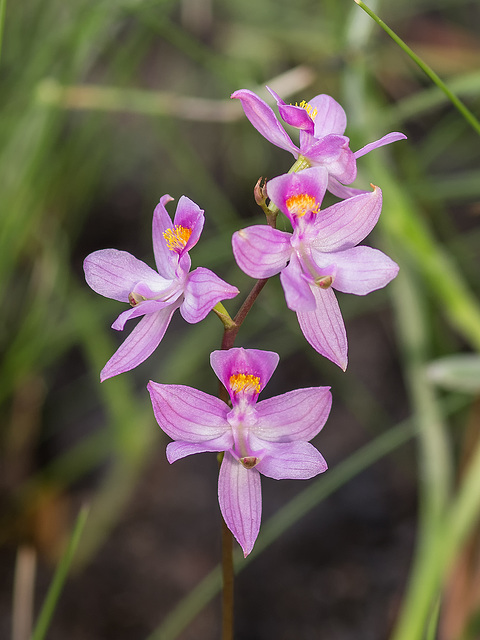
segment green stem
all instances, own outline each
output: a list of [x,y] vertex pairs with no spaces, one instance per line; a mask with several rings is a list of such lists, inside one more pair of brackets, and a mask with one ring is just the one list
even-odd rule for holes
[[377,16],[373,11],[360,0],[354,0],[379,26],[383,28],[386,33],[396,42],[419,67],[445,94],[452,103],[476,132],[480,134],[480,123],[474,115],[466,106],[446,85],[430,66],[425,63],[400,37]]
[[3,37],[5,20],[6,6],[6,0],[0,0],[0,61],[1,59],[1,54],[3,42]]
[[31,640],[43,640],[47,632],[58,600],[60,596],[71,564],[85,526],[89,511],[88,507],[83,507],[78,516],[67,548],[60,561],[49,589],[34,630]]

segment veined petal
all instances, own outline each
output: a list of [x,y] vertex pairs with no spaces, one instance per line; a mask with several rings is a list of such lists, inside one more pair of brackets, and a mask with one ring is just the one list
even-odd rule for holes
[[112,325],[112,328],[116,330],[123,330],[125,323],[130,319],[157,312],[172,304],[172,301],[165,302],[154,300],[147,300],[140,303],[134,307],[126,310],[120,314]]
[[297,317],[302,331],[306,339],[316,351],[332,361],[344,370],[347,366],[347,352],[348,346],[344,322],[334,293],[331,288],[323,290],[318,287],[312,287],[316,302],[316,310],[308,312],[297,312]]
[[279,480],[282,479],[309,479],[327,470],[327,464],[323,457],[315,447],[308,442],[298,441],[300,442],[280,443],[271,443],[267,451],[259,463],[255,467],[259,472],[268,477]]
[[158,272],[166,278],[171,279],[175,278],[175,272],[178,261],[178,254],[170,250],[165,239],[164,234],[167,230],[173,228],[173,223],[170,216],[166,210],[165,205],[174,199],[166,193],[160,200],[154,211],[152,226],[152,235],[154,256]]
[[373,191],[353,197],[333,205],[322,211],[322,215],[316,217],[315,224],[316,238],[312,243],[312,247],[323,252],[333,252],[353,247],[366,237],[374,227],[380,215],[382,206],[382,192],[378,187],[374,187]]
[[274,352],[252,349],[245,349],[240,347],[227,350],[218,350],[211,353],[210,359],[211,365],[215,373],[229,393],[232,401],[234,401],[237,390],[232,389],[231,377],[240,374],[251,376],[258,379],[258,390],[255,395],[255,399],[265,386],[273,373],[279,361],[279,356]]
[[268,196],[272,201],[291,221],[294,226],[297,224],[297,218],[304,216],[319,210],[326,191],[328,179],[328,173],[324,167],[307,168],[300,172],[281,175],[268,181],[266,187]]
[[407,138],[407,136],[402,133],[398,132],[392,132],[387,134],[378,140],[368,144],[363,147],[354,153],[355,158],[358,158],[368,153],[374,149],[378,148],[385,145]]
[[184,251],[189,251],[198,241],[202,232],[204,224],[204,212],[199,206],[186,196],[181,196],[178,203],[173,224],[191,230],[191,234],[185,246]]
[[369,191],[362,190],[357,188],[349,187],[342,184],[336,179],[329,175],[328,190],[334,195],[340,198],[345,199],[349,198],[353,196],[369,193]]
[[250,430],[259,440],[271,442],[290,442],[299,440],[310,441],[323,427],[330,412],[332,401],[330,387],[318,387],[293,390],[281,395],[257,403],[256,408],[257,423]]
[[84,260],[84,270],[87,283],[97,294],[123,302],[129,302],[128,296],[139,281],[144,281],[153,289],[161,290],[170,283],[143,262],[127,252],[114,249],[106,249],[93,252]]
[[234,233],[232,237],[232,246],[235,259],[239,267],[248,275],[254,278],[268,278],[280,272],[286,265],[292,252],[291,243],[292,234],[274,229],[266,225],[257,225],[246,228]]
[[247,469],[227,451],[225,455],[220,468],[218,490],[220,509],[226,524],[242,548],[245,557],[251,552],[259,531],[261,519],[261,491],[260,476],[256,469]]
[[199,390],[182,385],[175,385],[161,384],[150,381],[147,386],[151,399],[155,417],[162,430],[173,439],[191,443],[203,443],[227,436],[224,441],[228,449],[233,443],[233,437],[231,433],[231,428],[226,420],[226,415],[230,409],[223,401]]
[[223,436],[200,443],[193,443],[181,441],[172,442],[167,445],[166,454],[169,463],[172,463],[187,456],[193,455],[198,453],[211,452],[218,452],[227,450],[232,446],[231,442],[232,440],[231,433],[227,433]]
[[230,285],[221,279],[208,269],[199,267],[189,274],[184,291],[184,300],[180,308],[180,313],[185,320],[190,323],[195,323],[203,320],[206,316],[219,301],[233,298],[240,292],[237,288]]
[[360,295],[365,295],[373,291],[384,287],[397,275],[399,268],[397,264],[382,252],[367,246],[358,246],[347,250],[326,254],[313,251],[315,262],[319,262],[318,258],[327,262],[334,260],[336,271],[332,287],[342,292]]
[[316,302],[309,284],[303,276],[302,268],[295,252],[293,253],[290,262],[286,268],[281,272],[280,277],[281,283],[284,290],[285,297],[288,308],[294,311],[313,311],[316,307]]
[[250,90],[238,90],[230,96],[240,100],[246,116],[252,124],[268,141],[281,148],[291,152],[296,157],[298,157],[299,151],[290,138],[277,118],[270,106]]
[[110,359],[100,373],[101,382],[107,379],[132,369],[139,365],[150,356],[159,344],[163,337],[173,314],[179,305],[175,303],[157,312],[144,316]]
[[275,99],[278,107],[280,116],[287,124],[299,129],[306,130],[311,133],[313,133],[314,127],[313,119],[309,114],[307,108],[311,108],[304,102],[300,104],[303,106],[287,104],[279,97],[277,93],[267,86],[266,88]]
[[332,97],[325,94],[321,94],[308,101],[312,108],[316,110],[314,134],[316,138],[321,138],[330,134],[334,134],[342,136],[345,132],[347,121],[345,112],[339,103],[335,101]]
[[305,156],[312,164],[327,168],[328,173],[343,183],[349,184],[355,180],[357,171],[356,166],[356,161],[353,153],[349,147],[349,138],[332,134],[319,139],[303,131],[300,134],[300,146],[301,154]]

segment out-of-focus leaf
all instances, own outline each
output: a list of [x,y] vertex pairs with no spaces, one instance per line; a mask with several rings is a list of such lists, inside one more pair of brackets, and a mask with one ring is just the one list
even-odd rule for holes
[[430,380],[440,387],[450,390],[471,393],[476,393],[480,392],[480,355],[476,354],[456,354],[450,356],[444,357],[434,361],[428,366],[427,371]]

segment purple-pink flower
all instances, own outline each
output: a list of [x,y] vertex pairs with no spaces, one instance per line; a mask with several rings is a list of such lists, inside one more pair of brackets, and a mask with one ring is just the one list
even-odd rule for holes
[[127,252],[111,249],[97,251],[87,256],[84,262],[85,280],[94,291],[106,297],[131,304],[131,308],[121,313],[111,327],[121,331],[128,319],[144,316],[105,366],[100,375],[101,381],[132,369],[140,364],[153,353],[163,337],[175,310],[179,308],[182,316],[188,323],[196,323],[202,320],[219,301],[236,297],[238,289],[226,283],[208,269],[199,267],[190,273],[191,261],[188,251],[198,242],[204,223],[204,212],[195,203],[185,196],[181,197],[178,203],[173,223],[164,205],[174,198],[164,194],[154,211],[152,230],[153,247],[157,272]]
[[347,365],[347,341],[344,323],[333,289],[362,296],[383,287],[398,274],[398,265],[380,251],[367,246],[356,246],[373,229],[380,215],[382,204],[381,190],[374,186],[373,191],[354,196],[322,210],[321,205],[328,183],[328,174],[324,167],[315,167],[296,173],[282,175],[267,182],[267,193],[272,202],[290,219],[294,233],[281,231],[266,225],[251,226],[234,233],[232,240],[233,250],[238,266],[253,278],[268,278],[279,273],[288,308],[296,312],[304,336],[315,349],[345,370]]
[[246,116],[257,130],[269,141],[275,145],[292,153],[295,158],[301,156],[306,159],[311,166],[323,166],[329,174],[328,190],[339,197],[344,198],[361,193],[358,189],[344,187],[354,181],[357,173],[356,160],[375,148],[406,138],[404,134],[397,132],[392,132],[354,152],[349,149],[349,138],[344,135],[346,127],[346,114],[342,107],[330,96],[323,94],[316,96],[307,103],[303,101],[298,105],[288,105],[273,91],[266,87],[276,100],[281,118],[288,124],[300,130],[299,146],[295,145],[269,105],[251,91],[243,89],[233,93],[231,97],[240,100]]
[[251,552],[259,531],[261,518],[261,497],[260,474],[276,479],[309,479],[326,470],[328,465],[315,447],[308,442],[321,430],[327,419],[331,408],[331,394],[328,387],[298,389],[257,403],[257,399],[276,368],[279,358],[277,353],[251,349],[233,348],[227,351],[216,351],[211,354],[211,366],[229,393],[232,408],[219,399],[187,386],[160,384],[150,381],[148,387],[156,420],[160,426],[174,441],[167,446],[167,458],[170,463],[189,455],[204,452],[225,452],[219,475],[218,491],[220,508],[225,521],[247,556]]

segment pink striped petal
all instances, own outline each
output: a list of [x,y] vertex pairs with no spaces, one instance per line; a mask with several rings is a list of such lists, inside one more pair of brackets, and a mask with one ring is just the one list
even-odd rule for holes
[[315,447],[308,442],[299,441],[301,442],[277,443],[269,445],[268,451],[261,460],[255,467],[259,472],[268,477],[279,480],[282,479],[309,479],[327,470],[327,464],[323,457]]
[[238,347],[227,350],[218,350],[211,353],[210,360],[211,365],[215,373],[230,394],[233,402],[235,394],[231,389],[230,379],[232,375],[240,373],[249,374],[260,378],[260,393],[267,383],[272,375],[278,364],[279,356],[274,352]]
[[232,440],[231,433],[228,433],[223,436],[200,443],[193,443],[181,441],[172,442],[167,445],[166,454],[169,464],[185,457],[199,453],[210,452],[219,452],[227,450],[232,447]]
[[336,268],[333,284],[333,288],[340,291],[357,295],[365,295],[375,290],[382,288],[395,278],[398,273],[399,268],[397,264],[382,252],[367,246],[360,246],[342,251],[322,255],[318,252],[312,252],[316,263],[321,267],[322,259],[324,263],[334,261]]
[[176,303],[155,313],[144,316],[106,364],[100,374],[101,383],[107,379],[134,368],[146,360],[158,346],[163,337],[174,312],[179,307]]
[[178,261],[178,254],[170,250],[163,234],[169,229],[173,228],[173,222],[165,207],[167,203],[174,199],[167,194],[161,197],[159,203],[154,210],[152,226],[152,234],[153,248],[156,265],[159,273],[165,277],[171,279],[175,278],[175,272]]
[[230,448],[233,444],[233,437],[231,433],[231,428],[227,421],[226,416],[230,409],[223,401],[202,391],[181,385],[175,385],[161,384],[150,381],[147,386],[151,399],[155,417],[162,430],[173,439],[193,443],[203,443],[227,436],[225,440],[226,448]]
[[347,121],[345,112],[338,102],[335,101],[332,97],[325,94],[321,94],[308,101],[312,108],[318,110],[315,119],[315,123],[314,134],[316,138],[321,138],[330,134],[343,135],[346,129]]
[[[267,182],[267,192],[268,196],[277,207],[288,217],[295,227],[297,224],[298,212],[296,212],[294,205],[298,196],[309,196],[312,200],[312,208],[319,208],[325,195],[328,179],[328,173],[324,167],[315,167],[306,169],[298,173],[283,174]],[[306,213],[307,217],[311,212]]]
[[354,153],[356,159],[366,154],[375,149],[392,143],[407,138],[407,136],[402,133],[398,132],[394,132],[387,134],[378,140],[368,144],[363,147]]
[[166,280],[146,264],[127,252],[114,249],[106,249],[93,252],[84,260],[84,267],[86,282],[97,294],[123,302],[129,302],[128,296],[134,289],[136,284],[142,281],[152,289],[160,291],[169,286],[170,281]]
[[322,166],[326,168],[328,173],[343,183],[349,184],[355,180],[357,171],[355,157],[349,147],[349,140],[347,137],[335,135],[329,135],[322,138],[317,138],[301,130],[300,135],[300,145],[301,153],[314,165]]
[[299,440],[309,441],[320,432],[324,425],[330,412],[332,400],[330,387],[319,387],[293,390],[281,395],[261,401],[256,405],[257,421],[251,431],[259,440],[273,442],[289,442]]
[[299,151],[290,138],[277,118],[271,107],[267,104],[253,92],[248,90],[238,90],[231,95],[231,98],[235,98],[240,100],[246,116],[254,127],[269,141],[275,145],[290,152],[296,157],[298,157]]
[[261,517],[261,491],[260,476],[256,469],[247,469],[227,451],[220,467],[218,490],[220,509],[226,524],[242,548],[245,557],[251,552],[259,532]]
[[248,275],[254,278],[268,278],[280,272],[286,265],[292,252],[291,243],[292,234],[274,229],[266,225],[257,225],[246,228],[234,233],[232,239],[232,246],[235,259],[239,267]]
[[185,320],[190,323],[196,323],[204,319],[217,303],[222,300],[234,298],[240,292],[237,288],[230,285],[221,279],[208,269],[199,267],[189,274],[184,291],[184,300],[180,308],[180,313]]
[[316,307],[316,302],[310,286],[305,278],[299,261],[296,253],[292,253],[290,262],[286,268],[282,270],[280,277],[281,283],[284,290],[285,298],[288,308],[294,311],[313,311]]
[[374,227],[380,215],[382,207],[382,192],[378,187],[374,187],[373,191],[344,200],[324,210],[318,215],[314,224],[314,229],[316,237],[311,246],[319,251],[328,253],[347,249],[353,247],[366,237]]
[[334,292],[331,288],[323,290],[318,287],[311,287],[317,303],[315,311],[305,312],[296,312],[300,327],[306,339],[316,351],[336,364],[346,371],[348,361],[347,356],[348,345],[344,323]]
[[204,224],[204,211],[199,206],[186,196],[181,196],[178,203],[175,215],[174,222],[174,226],[181,226],[192,231],[183,251],[188,251],[196,245],[202,232]]

